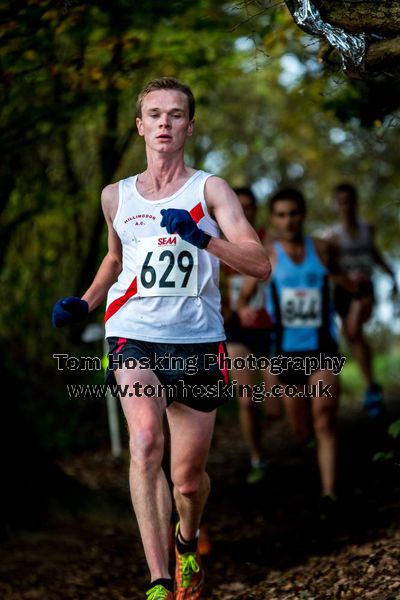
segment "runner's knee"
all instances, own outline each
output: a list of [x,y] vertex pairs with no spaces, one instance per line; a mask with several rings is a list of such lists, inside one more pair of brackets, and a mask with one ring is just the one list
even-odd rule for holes
[[362,335],[362,331],[358,324],[354,325],[346,328],[346,336],[349,342],[352,343],[356,342],[360,340]]
[[244,396],[238,398],[239,406],[240,410],[245,412],[249,412],[253,413],[255,406],[253,400],[251,396]]
[[335,425],[335,415],[332,411],[328,410],[318,412],[314,417],[313,422],[315,432],[317,436],[319,435],[330,434],[334,431]]
[[163,436],[152,427],[142,427],[136,431],[133,435],[131,435],[129,444],[130,450],[131,461],[138,469],[147,469],[157,465],[161,464],[163,453]]
[[176,489],[178,490],[181,495],[189,497],[196,495],[202,487],[203,483],[204,472],[203,468],[187,464],[177,469],[172,475],[172,480]]

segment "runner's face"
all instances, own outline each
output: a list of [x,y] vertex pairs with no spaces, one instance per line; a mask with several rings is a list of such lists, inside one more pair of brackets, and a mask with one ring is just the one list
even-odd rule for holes
[[189,116],[188,99],[182,92],[175,90],[158,90],[151,92],[144,97],[142,104],[142,118],[137,118],[136,122],[139,134],[145,138],[146,146],[161,154],[171,154],[183,149],[187,137],[192,135],[193,129],[193,120],[189,122]]
[[356,212],[356,202],[352,196],[347,192],[338,192],[336,196],[337,204],[339,215],[345,218],[350,216],[354,216]]
[[290,241],[299,237],[302,231],[303,222],[305,217],[304,213],[300,211],[298,205],[295,201],[282,199],[274,203],[271,215],[271,221],[280,239]]
[[246,194],[238,194],[238,197],[243,209],[246,218],[250,223],[250,224],[254,225],[255,218],[256,214],[256,207],[254,206],[252,198]]

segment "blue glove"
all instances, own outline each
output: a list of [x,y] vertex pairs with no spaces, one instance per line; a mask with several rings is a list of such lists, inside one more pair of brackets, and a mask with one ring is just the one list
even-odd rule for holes
[[161,227],[166,227],[168,233],[171,234],[178,233],[182,239],[201,249],[205,249],[212,237],[199,228],[188,211],[183,209],[163,209],[161,212],[162,218]]
[[52,314],[52,325],[57,328],[69,324],[78,322],[84,319],[89,314],[89,307],[87,302],[77,297],[66,297],[59,300],[54,304]]

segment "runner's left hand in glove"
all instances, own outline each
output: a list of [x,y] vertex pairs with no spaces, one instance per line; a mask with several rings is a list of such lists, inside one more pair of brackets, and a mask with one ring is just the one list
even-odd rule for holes
[[162,216],[161,226],[166,228],[168,233],[171,234],[177,233],[184,240],[201,249],[205,249],[212,237],[200,229],[188,211],[183,209],[164,209],[160,211]]

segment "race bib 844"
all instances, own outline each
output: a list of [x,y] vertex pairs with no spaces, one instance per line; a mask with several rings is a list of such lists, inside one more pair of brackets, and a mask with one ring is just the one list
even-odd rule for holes
[[281,309],[282,323],[284,327],[295,328],[319,328],[322,324],[322,299],[320,290],[313,288],[283,288],[281,296]]

